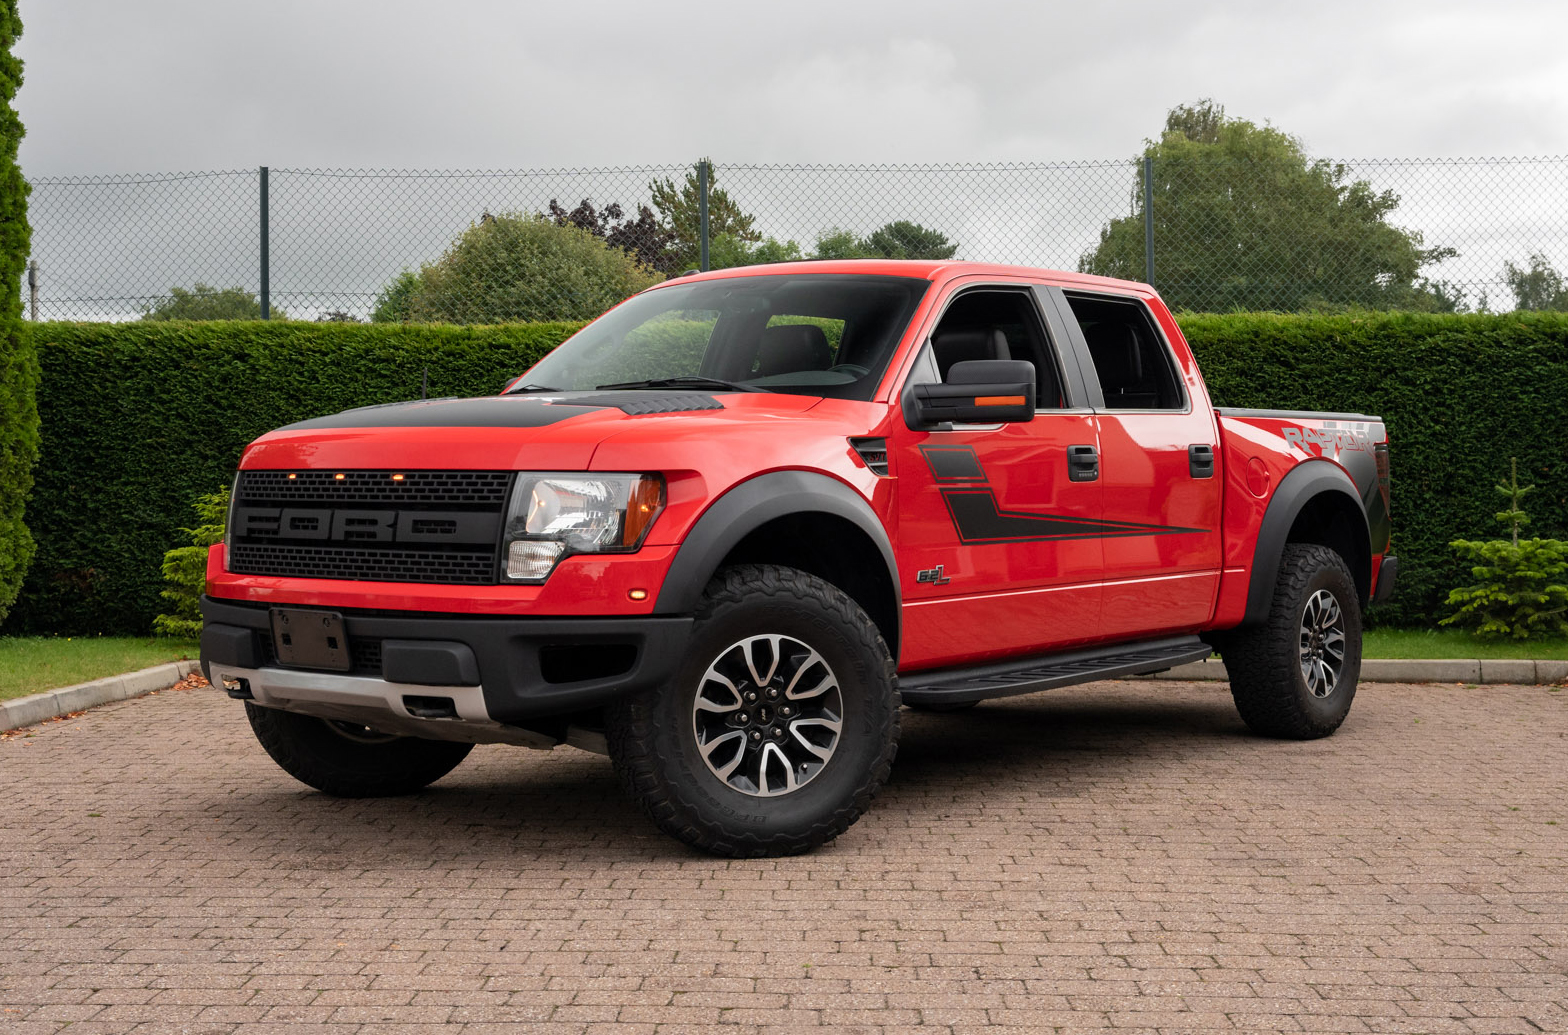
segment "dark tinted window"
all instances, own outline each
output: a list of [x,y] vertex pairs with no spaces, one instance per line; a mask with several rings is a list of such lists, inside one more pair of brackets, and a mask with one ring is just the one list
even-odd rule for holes
[[562,390],[590,390],[609,383],[688,376],[711,377],[786,393],[869,400],[929,283],[922,279],[865,275],[787,274],[743,277],[669,285],[634,297],[574,335],[528,372],[525,381]]
[[1183,409],[1185,400],[1167,349],[1141,304],[1135,301],[1069,294],[1067,298],[1086,340],[1107,409]]

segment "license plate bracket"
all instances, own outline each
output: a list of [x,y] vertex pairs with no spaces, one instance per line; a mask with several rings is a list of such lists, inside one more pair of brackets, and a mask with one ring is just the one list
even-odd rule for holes
[[351,669],[351,658],[342,615],[337,612],[296,609],[272,608],[270,613],[275,655],[280,664],[291,667],[344,671]]

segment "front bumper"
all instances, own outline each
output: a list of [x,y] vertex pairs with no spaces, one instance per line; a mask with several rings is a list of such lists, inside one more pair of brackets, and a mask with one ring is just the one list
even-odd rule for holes
[[[347,673],[291,668],[277,663],[272,650],[269,606],[204,597],[201,660],[208,678],[225,675],[246,679],[258,704],[378,725],[359,716],[385,710],[388,721],[501,726],[522,725],[596,708],[622,695],[659,687],[669,680],[685,651],[693,623],[692,617],[568,618],[511,618],[342,610],[345,633],[356,650],[354,670]],[[353,714],[326,714],[336,704],[353,709]],[[445,706],[420,699],[450,700],[449,714],[440,714]]]

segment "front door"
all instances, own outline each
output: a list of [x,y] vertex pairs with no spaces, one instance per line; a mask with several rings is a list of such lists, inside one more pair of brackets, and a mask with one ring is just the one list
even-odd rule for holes
[[1097,531],[1102,507],[1100,482],[1089,479],[1081,462],[1077,481],[1068,468],[1071,447],[1098,448],[1095,415],[1075,397],[1082,387],[1065,378],[1059,355],[1031,290],[991,284],[957,290],[946,306],[910,377],[910,384],[941,381],[953,363],[973,359],[1029,359],[1037,370],[1037,412],[1033,421],[995,425],[956,425],[938,431],[899,427],[890,441],[899,483],[898,531],[904,618],[901,668],[908,670],[988,661],[1083,643],[1097,636],[1103,554]]

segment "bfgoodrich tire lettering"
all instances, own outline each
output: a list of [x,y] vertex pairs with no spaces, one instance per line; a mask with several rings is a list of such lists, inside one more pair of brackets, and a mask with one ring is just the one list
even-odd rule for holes
[[334,724],[319,718],[259,706],[246,701],[246,715],[259,742],[276,763],[292,777],[329,795],[351,798],[393,796],[415,792],[450,772],[471,752],[472,744],[383,735],[346,724]]
[[1361,619],[1354,579],[1342,556],[1325,546],[1289,543],[1285,548],[1267,620],[1261,625],[1232,632],[1220,643],[1234,700],[1245,723],[1259,735],[1293,739],[1309,739],[1331,735],[1346,718],[1356,692],[1361,658]]
[[[839,835],[858,819],[891,769],[899,726],[899,700],[891,655],[875,624],[853,600],[836,587],[798,570],[768,564],[724,568],[706,588],[686,658],[667,687],[619,700],[608,713],[608,745],[617,773],[633,797],[663,831],[689,844],[720,855],[743,857],[791,854],[809,850]],[[705,759],[699,737],[714,741],[713,710],[697,707],[700,693],[712,704],[730,704],[729,694],[714,689],[710,674],[736,646],[778,636],[784,650],[815,652],[822,664],[808,670],[814,690],[830,671],[837,695],[832,707],[842,709],[836,740],[816,739],[828,756],[819,769],[807,769],[810,753],[800,754],[802,781],[787,792],[762,795],[727,769],[728,753],[714,764]],[[761,734],[763,743],[774,734],[772,714],[754,710],[735,729]],[[822,696],[797,697],[797,704],[812,702],[812,714],[823,709]],[[740,685],[733,663],[727,670]],[[755,689],[746,681],[739,691]]]

